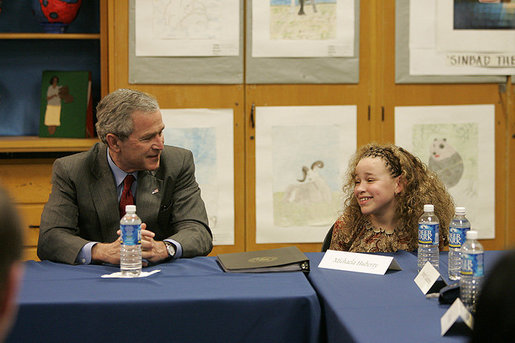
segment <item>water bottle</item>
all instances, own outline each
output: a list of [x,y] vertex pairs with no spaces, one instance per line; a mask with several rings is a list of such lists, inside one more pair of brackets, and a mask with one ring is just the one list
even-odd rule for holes
[[136,277],[140,275],[142,266],[141,249],[141,219],[136,214],[136,205],[126,205],[126,214],[120,221],[121,239],[120,262],[120,267],[122,276],[127,277]]
[[461,252],[460,252],[462,245],[465,241],[466,237],[466,232],[470,230],[470,223],[465,216],[466,211],[464,207],[456,207],[455,215],[450,224],[449,229],[449,242],[448,265],[448,274],[450,280],[460,280],[461,260]]
[[463,303],[471,313],[475,312],[478,295],[484,275],[484,251],[482,245],[477,240],[478,235],[477,231],[471,230],[466,233],[466,240],[461,249],[462,257],[462,263],[460,279],[460,298]]
[[437,217],[434,213],[434,206],[431,204],[424,204],[424,212],[419,220],[418,229],[418,273],[428,261],[438,270],[439,268],[439,221]]

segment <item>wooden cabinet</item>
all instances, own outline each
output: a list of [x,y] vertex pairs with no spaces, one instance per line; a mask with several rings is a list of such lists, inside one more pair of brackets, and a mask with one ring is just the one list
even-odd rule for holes
[[0,184],[7,189],[13,198],[22,217],[25,230],[25,259],[37,260],[36,250],[37,246],[41,213],[51,191],[51,173],[52,165],[56,157],[68,154],[86,150],[98,140],[94,139],[76,139],[25,137],[1,137],[0,142]]
[[13,159],[9,160],[0,160],[1,180],[2,185],[6,188],[13,198],[20,212],[24,226],[25,250],[24,255],[26,259],[32,259],[37,260],[36,250],[38,240],[40,219],[43,207],[47,200],[51,189],[51,176],[52,161],[45,159],[30,160],[22,159]]

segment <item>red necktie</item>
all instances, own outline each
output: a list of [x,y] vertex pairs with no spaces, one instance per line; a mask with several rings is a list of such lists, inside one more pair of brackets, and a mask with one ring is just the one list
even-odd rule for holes
[[133,205],[134,203],[134,199],[133,195],[131,191],[131,186],[135,179],[133,175],[128,174],[125,178],[124,180],[124,184],[122,193],[119,204],[120,218],[124,216],[126,212],[125,211],[125,206],[128,205]]

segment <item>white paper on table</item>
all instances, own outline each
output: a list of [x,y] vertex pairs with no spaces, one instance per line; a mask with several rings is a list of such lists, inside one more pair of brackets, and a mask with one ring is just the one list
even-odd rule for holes
[[421,270],[414,280],[414,281],[423,293],[426,294],[437,280],[440,276],[440,274],[436,268],[428,261]]
[[122,272],[117,272],[110,274],[105,274],[100,277],[105,278],[144,278],[152,275],[157,273],[161,271],[162,270],[152,270],[154,271],[146,272],[142,271],[138,276],[124,276],[120,273]]
[[441,318],[441,335],[443,336],[449,330],[460,316],[466,324],[470,329],[473,329],[473,317],[463,304],[458,297],[446,312]]
[[343,251],[327,250],[318,267],[322,268],[339,270],[356,272],[380,275],[384,275],[388,269],[395,270],[403,270],[393,256],[385,256],[361,253],[355,253]]

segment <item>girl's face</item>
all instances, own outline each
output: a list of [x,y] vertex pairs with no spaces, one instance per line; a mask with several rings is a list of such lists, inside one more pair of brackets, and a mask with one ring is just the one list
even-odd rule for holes
[[354,195],[356,198],[363,214],[369,214],[375,216],[393,215],[395,212],[395,194],[400,192],[402,189],[400,182],[400,177],[393,178],[390,173],[386,168],[385,164],[381,158],[373,157],[364,157],[357,165],[355,171],[355,180]]

